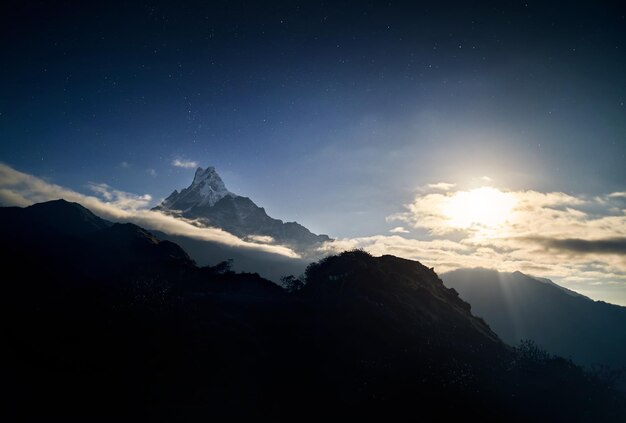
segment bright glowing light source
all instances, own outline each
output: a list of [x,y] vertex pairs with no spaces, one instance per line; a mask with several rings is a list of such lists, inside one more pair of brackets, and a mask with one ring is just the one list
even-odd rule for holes
[[449,219],[448,225],[456,228],[465,229],[476,226],[486,229],[494,229],[501,226],[509,219],[512,210],[516,203],[514,196],[491,187],[483,187],[472,190],[456,192],[448,198],[442,207],[443,214]]

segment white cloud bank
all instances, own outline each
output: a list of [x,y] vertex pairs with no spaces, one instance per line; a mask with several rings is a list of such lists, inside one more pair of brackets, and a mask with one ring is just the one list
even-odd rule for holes
[[[617,296],[603,295],[606,299],[626,305],[626,198],[619,192],[588,198],[559,192],[509,191],[485,187],[471,191],[453,190],[453,184],[430,184],[431,192],[422,191],[417,194],[413,202],[405,206],[405,211],[388,217],[389,222],[399,222],[428,234],[419,239],[411,239],[398,235],[404,233],[402,226],[392,229],[393,234],[337,240],[326,244],[322,250],[328,253],[354,248],[362,248],[376,255],[391,254],[420,261],[435,268],[440,273],[462,267],[477,267],[494,268],[501,271],[519,271],[553,279],[569,287],[591,295],[590,287],[609,286]],[[468,221],[467,216],[476,218]]]
[[284,246],[245,241],[231,234],[220,229],[194,226],[193,222],[149,210],[148,206],[152,199],[150,195],[137,195],[114,189],[106,184],[96,183],[89,183],[88,188],[96,195],[86,195],[58,185],[47,182],[40,178],[18,171],[7,165],[0,163],[0,204],[7,206],[26,206],[36,203],[63,198],[68,201],[79,203],[103,218],[115,221],[131,222],[148,229],[157,230],[173,235],[184,236],[200,240],[215,242],[234,247],[250,249],[271,253],[293,258],[299,258],[298,254]]

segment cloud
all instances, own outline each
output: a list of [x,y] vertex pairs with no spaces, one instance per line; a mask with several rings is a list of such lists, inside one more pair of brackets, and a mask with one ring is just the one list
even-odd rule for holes
[[[468,191],[450,189],[444,192],[418,192],[413,201],[405,206],[405,211],[388,217],[388,221],[403,222],[402,230],[408,226],[419,229],[416,233],[420,239],[411,239],[395,235],[381,235],[337,240],[324,245],[320,251],[327,253],[361,247],[373,254],[391,254],[420,261],[442,272],[464,267],[483,267],[512,272],[517,270],[550,278],[570,288],[593,295],[588,289],[595,283],[621,287],[626,292],[626,210],[620,204],[622,195],[608,194],[590,198],[559,192],[542,192],[530,190],[510,191],[488,188]],[[488,218],[483,222],[459,221],[458,215],[466,217],[476,212],[475,207]],[[481,201],[473,203],[464,201],[475,196]],[[487,200],[493,200],[500,204],[490,204]],[[501,210],[504,216],[494,212]]]
[[426,186],[428,189],[446,191],[450,190],[456,186],[456,184],[443,182],[441,182],[437,183],[427,184]]
[[271,244],[275,242],[274,238],[270,236],[260,235],[251,235],[246,237],[246,240],[264,244]]
[[[12,206],[25,207],[32,204],[32,201],[25,198],[21,195],[9,189],[2,188],[0,191],[0,206]],[[1,177],[1,170],[0,175]]]
[[390,254],[431,264],[436,265],[445,270],[466,266],[467,260],[465,255],[473,249],[454,241],[444,240],[423,240],[409,239],[396,235],[378,235],[376,236],[340,239],[323,244],[320,248],[320,252],[327,254],[332,254],[347,250],[358,248],[364,249],[375,255]]
[[572,289],[578,290],[590,284],[598,282],[621,285],[626,289],[626,263],[619,255],[599,253],[573,254],[567,251],[552,251],[527,240],[517,245],[506,246],[500,245],[477,245],[460,240],[432,239],[425,240],[409,239],[395,235],[378,235],[376,236],[341,239],[326,243],[319,249],[322,254],[334,254],[348,249],[361,248],[375,255],[390,254],[409,259],[417,260],[441,273],[460,268],[469,268],[480,267],[509,272],[518,271],[550,278]]
[[401,226],[397,226],[389,230],[390,233],[410,233],[410,231]]
[[123,160],[120,164],[121,167],[124,168],[129,168],[130,166],[130,164],[128,162],[124,161]]
[[[464,217],[487,210],[500,210],[501,214],[493,214],[492,219],[500,224],[499,233],[506,233],[518,236],[549,232],[561,234],[567,230],[576,234],[589,222],[586,213],[576,207],[588,205],[588,201],[574,196],[559,192],[543,193],[535,191],[501,191],[494,188],[481,188],[468,191],[451,191],[444,193],[429,193],[416,196],[413,202],[405,206],[407,211],[390,216],[388,220],[404,222],[414,227],[428,230],[431,235],[445,235],[450,233],[459,232],[459,225],[452,224],[456,215]],[[466,236],[473,237],[483,235],[487,222],[482,222],[482,225],[478,224],[466,228]],[[471,199],[477,197],[478,203],[472,203]]]
[[107,184],[97,183],[90,183],[87,187],[95,195],[85,195],[59,185],[53,184],[35,176],[20,172],[5,164],[0,163],[0,204],[7,206],[26,206],[34,203],[47,201],[62,198],[68,201],[77,202],[103,218],[115,221],[131,222],[148,229],[161,231],[171,235],[177,235],[205,241],[215,242],[233,247],[255,250],[285,256],[291,258],[299,258],[299,255],[289,248],[281,245],[270,245],[243,240],[225,231],[215,228],[199,227],[191,221],[167,215],[147,209],[152,198],[149,194],[138,195],[114,189]]
[[196,161],[188,160],[184,159],[176,158],[171,163],[172,166],[183,168],[194,168],[198,167],[198,162]]
[[146,170],[147,174],[152,177],[156,177],[157,175],[157,173],[155,169],[151,168],[150,168]]
[[90,183],[87,185],[90,190],[99,195],[105,200],[106,200],[108,205],[119,208],[119,209],[129,211],[136,211],[147,208],[152,200],[152,197],[148,194],[138,195],[114,189],[107,184],[99,183]]
[[549,249],[554,249],[563,251],[567,251],[578,254],[587,254],[591,253],[604,254],[611,254],[626,255],[626,238],[614,238],[593,240],[577,239],[555,239],[537,237],[528,239],[538,243]]

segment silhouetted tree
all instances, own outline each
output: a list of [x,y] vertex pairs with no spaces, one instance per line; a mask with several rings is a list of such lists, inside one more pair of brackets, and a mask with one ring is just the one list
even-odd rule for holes
[[625,369],[621,368],[614,368],[610,366],[603,364],[596,364],[591,366],[589,372],[593,378],[597,380],[600,383],[606,386],[611,388],[615,388],[618,382],[625,374]]
[[222,274],[232,271],[233,259],[228,259],[208,268],[215,272],[213,273]]
[[537,365],[542,365],[547,363],[551,358],[550,354],[545,350],[538,345],[532,340],[528,339],[525,339],[520,341],[520,345],[514,348],[518,355],[518,359],[524,364]]
[[285,276],[281,278],[281,282],[283,287],[289,292],[295,292],[299,290],[304,286],[304,282],[292,275],[288,275],[290,276]]

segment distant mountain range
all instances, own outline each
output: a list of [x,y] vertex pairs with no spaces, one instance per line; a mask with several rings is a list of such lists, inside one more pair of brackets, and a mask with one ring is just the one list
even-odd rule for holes
[[153,210],[160,211],[198,221],[205,225],[220,228],[241,238],[260,242],[286,245],[299,252],[305,252],[319,246],[323,243],[332,240],[326,235],[317,235],[312,233],[306,228],[296,222],[287,222],[269,217],[264,209],[258,206],[249,198],[237,195],[229,191],[220,177],[212,166],[205,169],[199,167],[190,186],[180,191],[175,190]]
[[3,381],[7,387],[5,412],[27,421],[32,415],[113,418],[136,416],[144,420],[179,421],[265,417],[277,418],[342,416],[399,419],[411,415],[426,421],[471,418],[487,421],[625,421],[626,403],[619,392],[569,361],[545,355],[531,345],[517,350],[503,343],[482,319],[472,316],[469,305],[443,283],[433,270],[413,261],[390,256],[374,257],[362,251],[344,252],[309,265],[296,289],[289,291],[252,273],[233,273],[225,263],[200,268],[174,243],[163,241],[136,225],[107,222],[77,204],[59,200],[23,208],[0,208],[0,235],[4,248],[0,261],[3,276],[0,326],[4,340]]
[[520,272],[506,273],[483,269],[461,269],[442,274],[442,278],[446,286],[456,289],[464,300],[471,304],[473,313],[482,317],[505,342],[515,345],[522,339],[532,339],[552,353],[571,358],[578,363],[587,365],[604,364],[619,368],[626,368],[626,307],[595,301],[558,285],[547,279],[531,277]]

